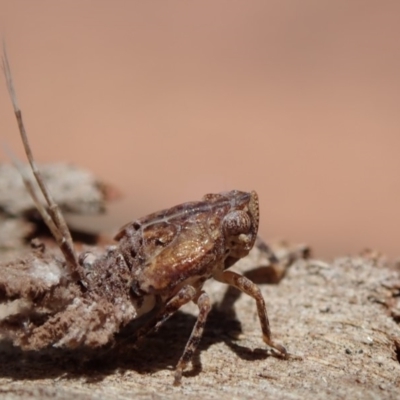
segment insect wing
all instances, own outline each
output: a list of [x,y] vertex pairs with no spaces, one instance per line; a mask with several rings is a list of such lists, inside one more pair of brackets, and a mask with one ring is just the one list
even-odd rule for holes
[[[218,257],[218,245],[221,235],[215,235],[215,230],[221,228],[215,222],[210,209],[202,202],[189,203],[188,212],[180,210],[184,205],[169,210],[169,216],[165,215],[162,220],[156,220],[143,227],[142,233],[143,241],[143,250],[145,258],[145,266],[142,270],[139,279],[141,289],[150,292],[157,292],[171,289],[187,279],[193,277],[206,277],[210,268],[215,262]],[[210,225],[215,229],[210,231]]]

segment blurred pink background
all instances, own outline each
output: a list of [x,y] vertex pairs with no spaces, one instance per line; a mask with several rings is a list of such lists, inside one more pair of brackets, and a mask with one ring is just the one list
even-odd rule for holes
[[[400,2],[354,1],[208,1],[44,1],[0,0],[0,30],[6,40],[17,92],[36,158],[41,162],[66,160],[88,168],[104,181],[114,184],[126,197],[112,204],[107,215],[77,221],[95,229],[112,230],[136,217],[186,201],[199,199],[205,193],[237,189],[258,191],[261,201],[261,234],[266,240],[282,238],[311,245],[318,256],[328,257],[358,252],[367,246],[382,251],[392,257],[399,257],[400,195]],[[5,84],[0,81],[0,138],[22,156],[22,150]]]

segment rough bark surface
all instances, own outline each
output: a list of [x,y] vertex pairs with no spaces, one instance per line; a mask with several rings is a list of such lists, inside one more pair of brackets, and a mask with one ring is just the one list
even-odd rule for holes
[[[91,172],[82,169],[70,164],[62,163],[41,165],[40,170],[46,183],[55,200],[62,210],[74,213],[87,214],[96,214],[104,211],[105,205],[106,195],[108,191],[108,187],[96,179]],[[11,216],[15,216],[26,215],[36,208],[34,203],[30,197],[26,195],[26,190],[19,172],[14,166],[7,164],[0,164],[0,209]],[[27,164],[26,167],[26,173],[30,175],[33,181],[33,176]]]
[[[331,264],[309,261],[299,261],[290,267],[279,284],[268,285],[261,282],[271,277],[268,266],[254,274],[268,303],[268,309],[273,333],[276,340],[285,345],[293,357],[288,360],[277,359],[263,345],[253,300],[217,282],[207,282],[206,289],[214,301],[214,307],[209,318],[193,369],[185,372],[182,387],[172,387],[173,368],[178,361],[195,320],[196,307],[187,307],[166,323],[161,329],[144,340],[137,350],[126,345],[121,352],[112,352],[98,357],[92,354],[57,351],[23,353],[3,343],[1,349],[0,392],[3,399],[19,399],[54,398],[58,399],[197,398],[271,398],[294,399],[310,398],[355,399],[398,398],[400,382],[400,329],[395,320],[399,306],[399,273],[380,260],[366,257],[339,258]],[[254,251],[236,268],[242,271],[250,270],[267,264],[258,251]]]
[[[234,269],[245,273],[258,283],[267,302],[271,327],[275,340],[285,346],[292,356],[289,360],[279,359],[263,345],[254,300],[214,281],[206,282],[205,289],[210,295],[214,304],[192,369],[185,372],[181,387],[173,387],[173,370],[182,352],[195,321],[196,307],[188,306],[172,318],[158,331],[141,342],[137,349],[127,344],[118,351],[111,351],[105,354],[55,349],[38,352],[24,352],[12,347],[5,341],[0,342],[0,397],[4,399],[127,399],[132,398],[155,399],[263,399],[268,398],[291,399],[318,398],[343,399],[394,399],[400,396],[400,275],[397,267],[390,265],[380,256],[370,252],[360,256],[339,258],[330,264],[309,260],[298,260],[286,270],[273,269],[260,251],[256,249]],[[0,246],[0,262],[19,259],[29,251],[21,242],[16,241],[13,246]],[[6,237],[18,236],[18,230],[22,229],[17,219],[11,219]],[[5,229],[5,216],[0,226]],[[6,312],[3,306],[0,316]]]
[[[0,164],[0,261],[5,261],[5,257],[13,249],[21,250],[29,239],[42,234],[47,229],[41,221],[33,201],[27,192],[19,172],[12,164]],[[39,165],[44,180],[55,200],[63,212],[82,215],[99,214],[105,211],[107,202],[118,197],[118,192],[111,186],[100,181],[90,172],[70,164],[62,163]],[[33,178],[29,166],[25,165],[25,172]],[[85,234],[87,238],[91,235],[85,232],[79,232],[80,236]],[[92,242],[97,239],[94,234]]]

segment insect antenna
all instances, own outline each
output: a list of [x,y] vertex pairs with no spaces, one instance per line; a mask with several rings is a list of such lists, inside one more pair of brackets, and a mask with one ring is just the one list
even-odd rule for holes
[[11,155],[14,165],[19,171],[26,187],[35,204],[37,209],[56,241],[65,258],[71,277],[77,280],[81,279],[80,267],[78,261],[70,231],[58,205],[54,200],[45,183],[42,175],[34,160],[23,121],[22,114],[18,104],[13,82],[11,71],[7,55],[5,43],[3,41],[3,51],[2,64],[8,90],[11,100],[18,125],[25,152],[38,187],[45,200],[47,207],[42,204],[37,194],[34,183],[30,178],[19,160],[15,156]]

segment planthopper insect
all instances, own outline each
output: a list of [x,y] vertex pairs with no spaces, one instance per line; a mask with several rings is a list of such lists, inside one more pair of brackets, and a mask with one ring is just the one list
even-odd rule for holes
[[[194,302],[199,310],[197,319],[182,355],[175,369],[174,384],[179,385],[184,370],[190,362],[200,341],[208,314],[211,308],[210,298],[203,289],[204,282],[211,278],[235,287],[255,299],[264,342],[286,358],[288,354],[283,346],[272,340],[265,302],[259,288],[250,279],[228,269],[239,260],[248,255],[256,240],[259,223],[259,204],[256,192],[244,192],[236,190],[218,194],[207,194],[199,201],[189,202],[151,214],[125,225],[115,237],[116,244],[101,250],[85,251],[79,254],[75,250],[69,229],[59,208],[48,189],[36,164],[29,144],[20,109],[18,105],[6,52],[3,52],[3,68],[23,144],[35,180],[31,180],[17,160],[15,163],[39,212],[55,239],[62,256],[43,245],[37,246],[27,258],[17,263],[7,264],[0,270],[0,302],[18,301],[19,307],[16,312],[0,320],[0,333],[15,345],[25,350],[39,350],[52,346],[72,349],[81,347],[100,348],[113,343],[117,334],[132,321],[148,314],[153,317],[145,319],[132,336],[132,342],[155,330],[186,303]],[[44,206],[39,196],[45,199]]]

